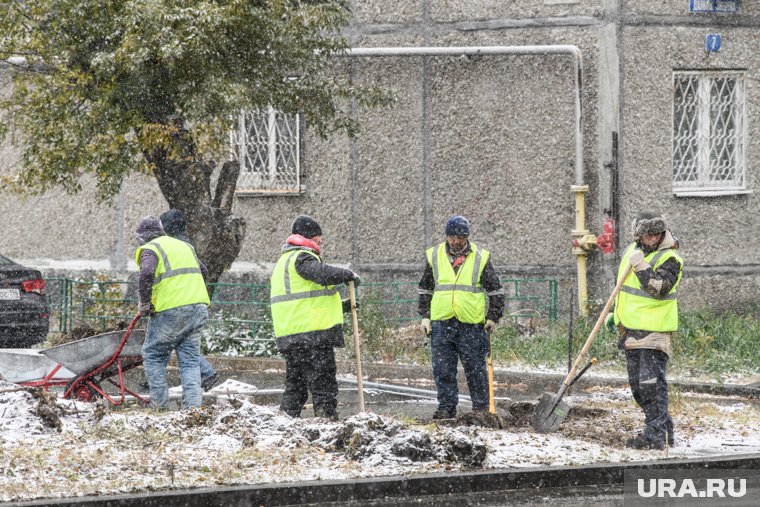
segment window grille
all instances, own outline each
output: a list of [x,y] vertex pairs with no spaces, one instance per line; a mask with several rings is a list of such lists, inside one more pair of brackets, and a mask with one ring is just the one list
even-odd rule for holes
[[739,8],[739,0],[690,0],[690,12],[738,12]]
[[673,127],[673,191],[677,194],[719,195],[746,192],[744,158],[744,82],[742,73],[710,72],[675,72],[674,76]]
[[252,193],[300,193],[301,131],[301,115],[288,115],[269,107],[265,109],[241,112],[238,118],[238,128],[230,133],[233,154],[240,163],[240,172],[237,184],[236,192],[241,194]]

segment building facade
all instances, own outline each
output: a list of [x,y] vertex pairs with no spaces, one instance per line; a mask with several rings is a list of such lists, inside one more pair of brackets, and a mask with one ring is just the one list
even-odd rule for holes
[[[425,248],[442,240],[444,222],[450,214],[462,214],[473,222],[473,240],[492,250],[496,268],[505,275],[556,277],[563,288],[577,285],[577,258],[571,241],[583,232],[578,230],[577,195],[581,186],[585,227],[592,236],[602,234],[605,221],[614,220],[613,253],[587,252],[589,293],[592,300],[606,300],[622,248],[630,241],[629,223],[640,209],[664,212],[680,242],[687,265],[680,298],[687,307],[740,305],[753,302],[760,279],[760,243],[753,218],[760,209],[754,190],[760,165],[758,96],[760,2],[713,0],[353,0],[354,19],[346,33],[357,54],[335,59],[335,72],[351,73],[359,82],[380,84],[394,90],[397,100],[390,108],[366,110],[350,105],[363,130],[355,140],[339,136],[323,141],[312,134],[302,118],[283,116],[271,110],[242,115],[231,136],[231,149],[243,164],[233,211],[247,220],[248,232],[238,261],[261,267],[262,276],[277,257],[294,215],[308,212],[323,224],[327,261],[348,264],[372,280],[419,276]],[[150,177],[132,176],[113,205],[96,205],[90,188],[74,199],[58,191],[25,200],[5,194],[0,202],[0,254],[44,265],[43,259],[102,261],[116,273],[124,270],[134,249],[131,232],[140,216],[161,213],[167,206]],[[413,48],[449,48],[445,55],[420,55]],[[16,155],[10,145],[2,151],[5,166]],[[579,55],[552,51],[558,47],[576,47]],[[519,48],[538,48],[544,51],[520,53]],[[579,93],[581,109],[578,117],[575,98]],[[498,54],[488,48],[513,48]]]

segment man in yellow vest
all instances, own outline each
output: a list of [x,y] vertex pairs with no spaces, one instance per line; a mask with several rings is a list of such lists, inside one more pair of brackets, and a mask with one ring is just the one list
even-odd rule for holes
[[673,445],[674,439],[673,423],[668,411],[668,386],[666,378],[666,368],[671,352],[671,336],[678,327],[678,313],[676,290],[682,275],[683,261],[677,251],[678,243],[669,230],[665,218],[658,213],[642,212],[633,220],[632,231],[636,241],[627,247],[620,264],[618,277],[622,276],[629,265],[633,268],[616,298],[613,320],[621,332],[621,345],[625,351],[629,381],[634,399],[646,415],[644,430],[626,441],[626,446],[638,449],[663,449],[666,444]]
[[182,387],[182,408],[200,407],[202,399],[200,368],[200,333],[208,317],[208,307],[210,303],[205,283],[206,269],[198,259],[193,248],[183,241],[165,235],[158,219],[151,216],[139,220],[135,236],[139,246],[134,255],[140,270],[138,285],[138,311],[142,317],[150,317],[142,350],[144,371],[150,387],[151,407],[166,410],[169,406],[166,370],[172,351],[176,351]]
[[299,417],[311,391],[315,417],[337,419],[337,398],[338,390],[334,347],[344,347],[344,342],[342,329],[344,306],[336,285],[353,281],[358,284],[361,279],[351,270],[324,264],[321,257],[322,229],[314,219],[306,215],[298,215],[291,225],[291,234],[282,248],[282,253],[272,273],[270,299],[273,325],[279,351],[286,361],[285,387],[280,409],[292,417]]
[[504,308],[504,293],[492,264],[490,252],[469,241],[470,225],[466,218],[459,216],[451,216],[445,226],[446,241],[427,250],[425,268],[418,287],[419,301],[418,313],[423,317],[420,326],[424,333],[431,335],[431,349],[434,377],[437,388],[438,408],[433,415],[433,419],[455,418],[458,403],[457,362],[461,360],[468,384],[473,411],[487,411],[489,407],[489,397],[486,358],[489,352],[489,334],[495,330]]

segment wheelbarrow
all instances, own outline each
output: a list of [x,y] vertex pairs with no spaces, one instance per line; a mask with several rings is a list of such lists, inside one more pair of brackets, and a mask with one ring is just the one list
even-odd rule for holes
[[[127,388],[124,381],[124,373],[142,364],[143,360],[141,351],[145,338],[145,329],[134,329],[141,316],[137,315],[126,330],[109,332],[66,343],[40,352],[74,374],[74,378],[67,383],[63,397],[69,399],[76,399],[90,402],[101,396],[115,406],[123,403],[127,393],[147,405],[148,400]],[[110,395],[100,386],[106,382],[117,387],[120,395]],[[112,378],[118,375],[118,382]]]
[[12,383],[28,387],[40,387],[47,391],[50,387],[67,385],[75,375],[70,371],[41,353],[41,350],[29,349],[0,349],[0,375],[5,380]]

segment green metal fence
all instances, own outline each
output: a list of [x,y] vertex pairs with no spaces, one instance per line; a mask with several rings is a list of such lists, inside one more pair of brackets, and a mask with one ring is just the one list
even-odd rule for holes
[[[91,280],[75,280],[67,278],[47,278],[48,300],[53,316],[53,331],[68,333],[77,325],[88,324],[96,328],[108,329],[123,321],[129,321],[136,311],[137,299],[137,281],[108,280],[98,278]],[[269,284],[213,283],[214,293],[210,310],[210,326],[212,330],[226,321],[233,320],[235,324],[249,329],[255,338],[262,329],[271,330],[271,322],[269,310]],[[501,282],[505,291],[506,314],[519,315],[528,312],[533,316],[539,316],[549,321],[556,321],[558,314],[558,283],[555,279],[535,278],[503,278]],[[400,325],[418,319],[417,308],[417,281],[394,281],[362,284],[358,289],[358,299],[363,308],[377,309],[387,321]]]

